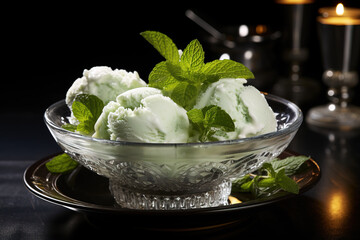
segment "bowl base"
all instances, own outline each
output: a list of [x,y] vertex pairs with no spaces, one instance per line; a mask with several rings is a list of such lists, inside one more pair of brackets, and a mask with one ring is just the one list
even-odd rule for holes
[[109,188],[117,203],[122,207],[132,209],[157,210],[172,210],[187,209],[204,208],[228,205],[228,197],[231,191],[231,181],[225,180],[211,190],[206,192],[186,194],[176,194],[160,195],[137,192],[122,187],[116,180],[110,179],[109,184]]

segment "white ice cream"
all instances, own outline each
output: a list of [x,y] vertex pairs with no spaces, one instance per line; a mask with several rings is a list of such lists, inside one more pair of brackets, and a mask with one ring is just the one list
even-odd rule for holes
[[109,67],[101,66],[103,67],[94,67],[89,70],[84,70],[83,77],[76,79],[67,92],[66,97],[66,103],[71,109],[71,105],[75,98],[79,94],[90,94],[95,95],[101,99],[105,104],[113,100],[114,101],[118,95],[130,89],[146,86],[146,83],[141,79],[136,71],[132,72],[128,72],[124,70],[119,70],[117,69],[113,70]]
[[260,93],[257,89],[252,86],[244,86],[246,79],[220,79],[220,80],[212,84],[200,95],[194,108],[202,109],[204,106],[215,105],[220,107],[228,113],[233,120],[235,125],[235,131],[231,132],[218,131],[214,136],[220,140],[238,139],[276,131],[277,124],[276,121],[275,116],[272,110],[269,106],[263,94]]
[[116,102],[112,101],[107,104],[95,125],[95,132],[93,137],[122,141],[141,142],[166,143],[188,142],[189,121],[185,110],[168,97],[162,95],[161,90],[149,87],[142,87],[127,91],[117,97]]

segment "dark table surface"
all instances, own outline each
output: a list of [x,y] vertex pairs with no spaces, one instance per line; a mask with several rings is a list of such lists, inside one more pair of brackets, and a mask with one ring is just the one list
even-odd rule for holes
[[23,181],[23,173],[28,166],[49,155],[60,151],[44,124],[41,114],[6,114],[1,117],[2,133],[0,139],[1,152],[0,159],[0,239],[73,239],[99,237],[109,236],[123,238],[129,233],[133,236],[145,236],[170,237],[220,239],[235,239],[246,236],[254,239],[268,237],[275,237],[295,239],[355,239],[359,237],[360,231],[360,135],[356,132],[349,133],[323,132],[314,131],[304,122],[288,149],[305,155],[309,155],[321,166],[321,177],[318,183],[311,189],[302,195],[273,204],[251,209],[245,212],[235,213],[240,220],[246,217],[246,221],[241,221],[221,227],[194,231],[166,231],[162,229],[146,229],[140,228],[135,224],[124,224],[127,219],[115,219],[111,228],[89,222],[86,215],[39,199],[30,193],[26,188]]

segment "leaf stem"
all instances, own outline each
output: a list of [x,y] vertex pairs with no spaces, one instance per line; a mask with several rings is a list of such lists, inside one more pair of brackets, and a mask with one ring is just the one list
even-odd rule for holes
[[268,178],[271,176],[265,175],[258,175],[251,173],[249,173],[249,176],[254,178],[257,177],[264,178]]

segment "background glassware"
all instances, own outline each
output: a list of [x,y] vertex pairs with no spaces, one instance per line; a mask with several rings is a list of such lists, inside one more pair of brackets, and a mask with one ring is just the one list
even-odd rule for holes
[[302,65],[308,60],[309,54],[308,43],[310,30],[312,25],[311,22],[313,14],[313,0],[277,0],[276,2],[281,8],[283,16],[282,27],[282,57],[289,67],[286,77],[280,78],[273,88],[272,93],[279,95],[292,101],[299,105],[305,105],[312,101],[318,94],[320,90],[320,86],[315,80],[308,77],[304,77],[302,73]]
[[312,108],[309,112],[306,119],[309,124],[320,127],[348,130],[360,127],[360,108],[349,104],[351,100],[351,89],[357,85],[358,81],[358,77],[360,50],[360,9],[341,8],[342,5],[338,5],[339,12],[336,14],[335,7],[329,8],[322,8],[319,10],[320,16],[317,18],[318,24],[324,69],[323,78],[324,83],[329,87],[327,93],[330,103],[326,105]]
[[226,34],[227,39],[231,39],[231,42],[217,39],[212,36],[206,36],[205,41],[210,44],[210,48],[215,58],[226,59],[231,59],[240,62],[250,69],[255,74],[255,79],[248,80],[248,83],[263,91],[269,91],[275,82],[277,77],[275,45],[280,36],[280,31],[274,31],[269,25],[263,24],[242,24],[235,26],[228,26],[223,29]]
[[220,30],[216,29],[191,10],[190,9],[185,12],[186,16],[206,31],[206,35],[202,35],[206,43],[208,44],[214,58],[226,59],[230,59],[241,62],[253,72],[255,76],[255,79],[250,79],[248,83],[263,91],[269,91],[275,82],[277,77],[277,72],[275,63],[277,62],[274,48],[276,43],[280,36],[280,31],[275,31],[267,24],[244,24],[221,27]]

